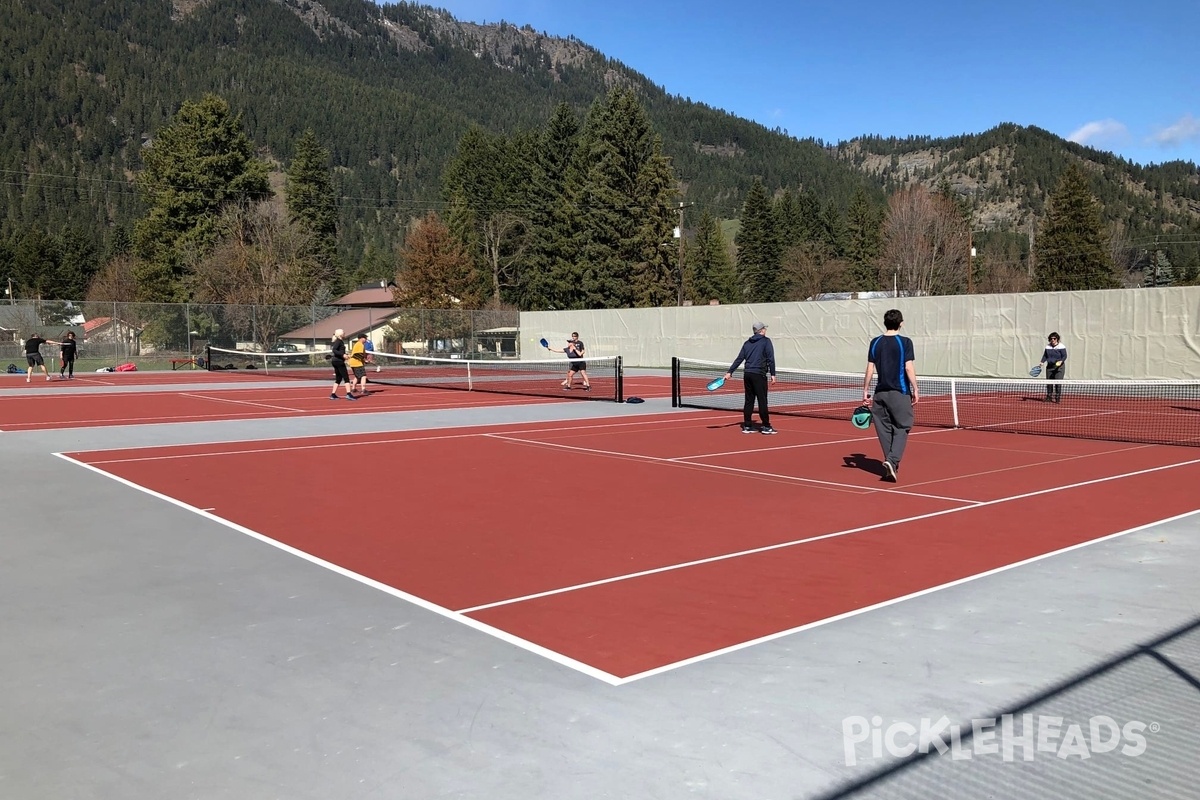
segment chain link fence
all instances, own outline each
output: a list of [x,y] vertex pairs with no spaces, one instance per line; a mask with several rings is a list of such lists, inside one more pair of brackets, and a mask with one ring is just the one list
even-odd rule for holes
[[392,307],[296,306],[49,301],[18,300],[0,306],[0,369],[12,364],[25,371],[24,340],[34,333],[54,342],[72,330],[78,342],[78,369],[101,369],[134,362],[140,370],[194,367],[194,358],[203,354],[207,345],[249,351],[311,352],[327,349],[334,329],[341,328],[348,337],[365,332],[380,351],[465,358],[520,358],[519,312],[515,310],[405,309]]

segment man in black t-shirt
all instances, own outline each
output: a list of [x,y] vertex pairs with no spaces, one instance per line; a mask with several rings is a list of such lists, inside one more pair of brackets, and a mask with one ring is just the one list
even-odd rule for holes
[[[908,434],[914,423],[913,405],[918,402],[919,394],[914,366],[915,356],[912,340],[898,334],[904,320],[900,311],[893,308],[884,314],[885,333],[874,338],[870,343],[863,390],[863,402],[872,406],[872,416],[883,454],[883,480],[894,483],[905,448]],[[872,377],[877,377],[873,400],[871,393]]]
[[27,363],[27,382],[30,382],[35,367],[40,367],[48,382],[50,377],[45,366],[43,358],[40,352],[41,345],[46,344],[60,344],[41,338],[40,333],[34,332],[24,341],[25,352]]

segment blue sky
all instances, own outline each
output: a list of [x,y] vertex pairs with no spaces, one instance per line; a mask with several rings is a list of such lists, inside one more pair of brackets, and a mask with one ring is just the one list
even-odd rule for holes
[[1200,163],[1200,60],[1195,59],[1200,35],[1200,0],[1009,0],[884,2],[877,0],[814,3],[807,0],[764,2],[578,0],[442,0],[432,3],[464,21],[524,23],[554,36],[574,36],[639,72],[667,91],[800,136],[835,142],[864,134],[940,136],[982,132],[1002,122],[1032,125],[1143,164],[1182,159]]

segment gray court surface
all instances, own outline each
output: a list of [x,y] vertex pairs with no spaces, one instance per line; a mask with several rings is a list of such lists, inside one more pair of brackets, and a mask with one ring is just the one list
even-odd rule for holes
[[[885,798],[1200,797],[1194,766],[1200,747],[1200,628],[1200,515],[1180,519],[624,685],[612,686],[384,593],[53,455],[61,451],[538,421],[553,423],[664,412],[668,402],[656,398],[638,406],[580,402],[438,411],[0,433],[0,615],[4,653],[0,664],[0,799],[27,800],[433,798],[717,798],[728,800],[854,797]],[[514,492],[545,484],[547,520],[562,512],[551,476],[514,476]],[[713,525],[736,525],[742,512],[738,497],[711,498]],[[1029,739],[991,753],[1007,713]],[[634,524],[612,496],[587,506],[587,514],[613,514],[615,524]],[[953,747],[905,754],[924,726]],[[331,482],[359,478],[353,455],[331,466]],[[392,497],[395,526],[405,526],[404,504],[421,498]],[[1028,525],[1051,526],[1062,512],[1051,505]],[[264,483],[264,504],[276,475],[229,475]]]

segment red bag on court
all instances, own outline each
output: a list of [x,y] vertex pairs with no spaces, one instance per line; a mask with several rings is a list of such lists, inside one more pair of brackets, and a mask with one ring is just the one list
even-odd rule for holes
[[127,363],[119,365],[115,367],[115,372],[128,372],[137,371],[136,364],[132,363]]

